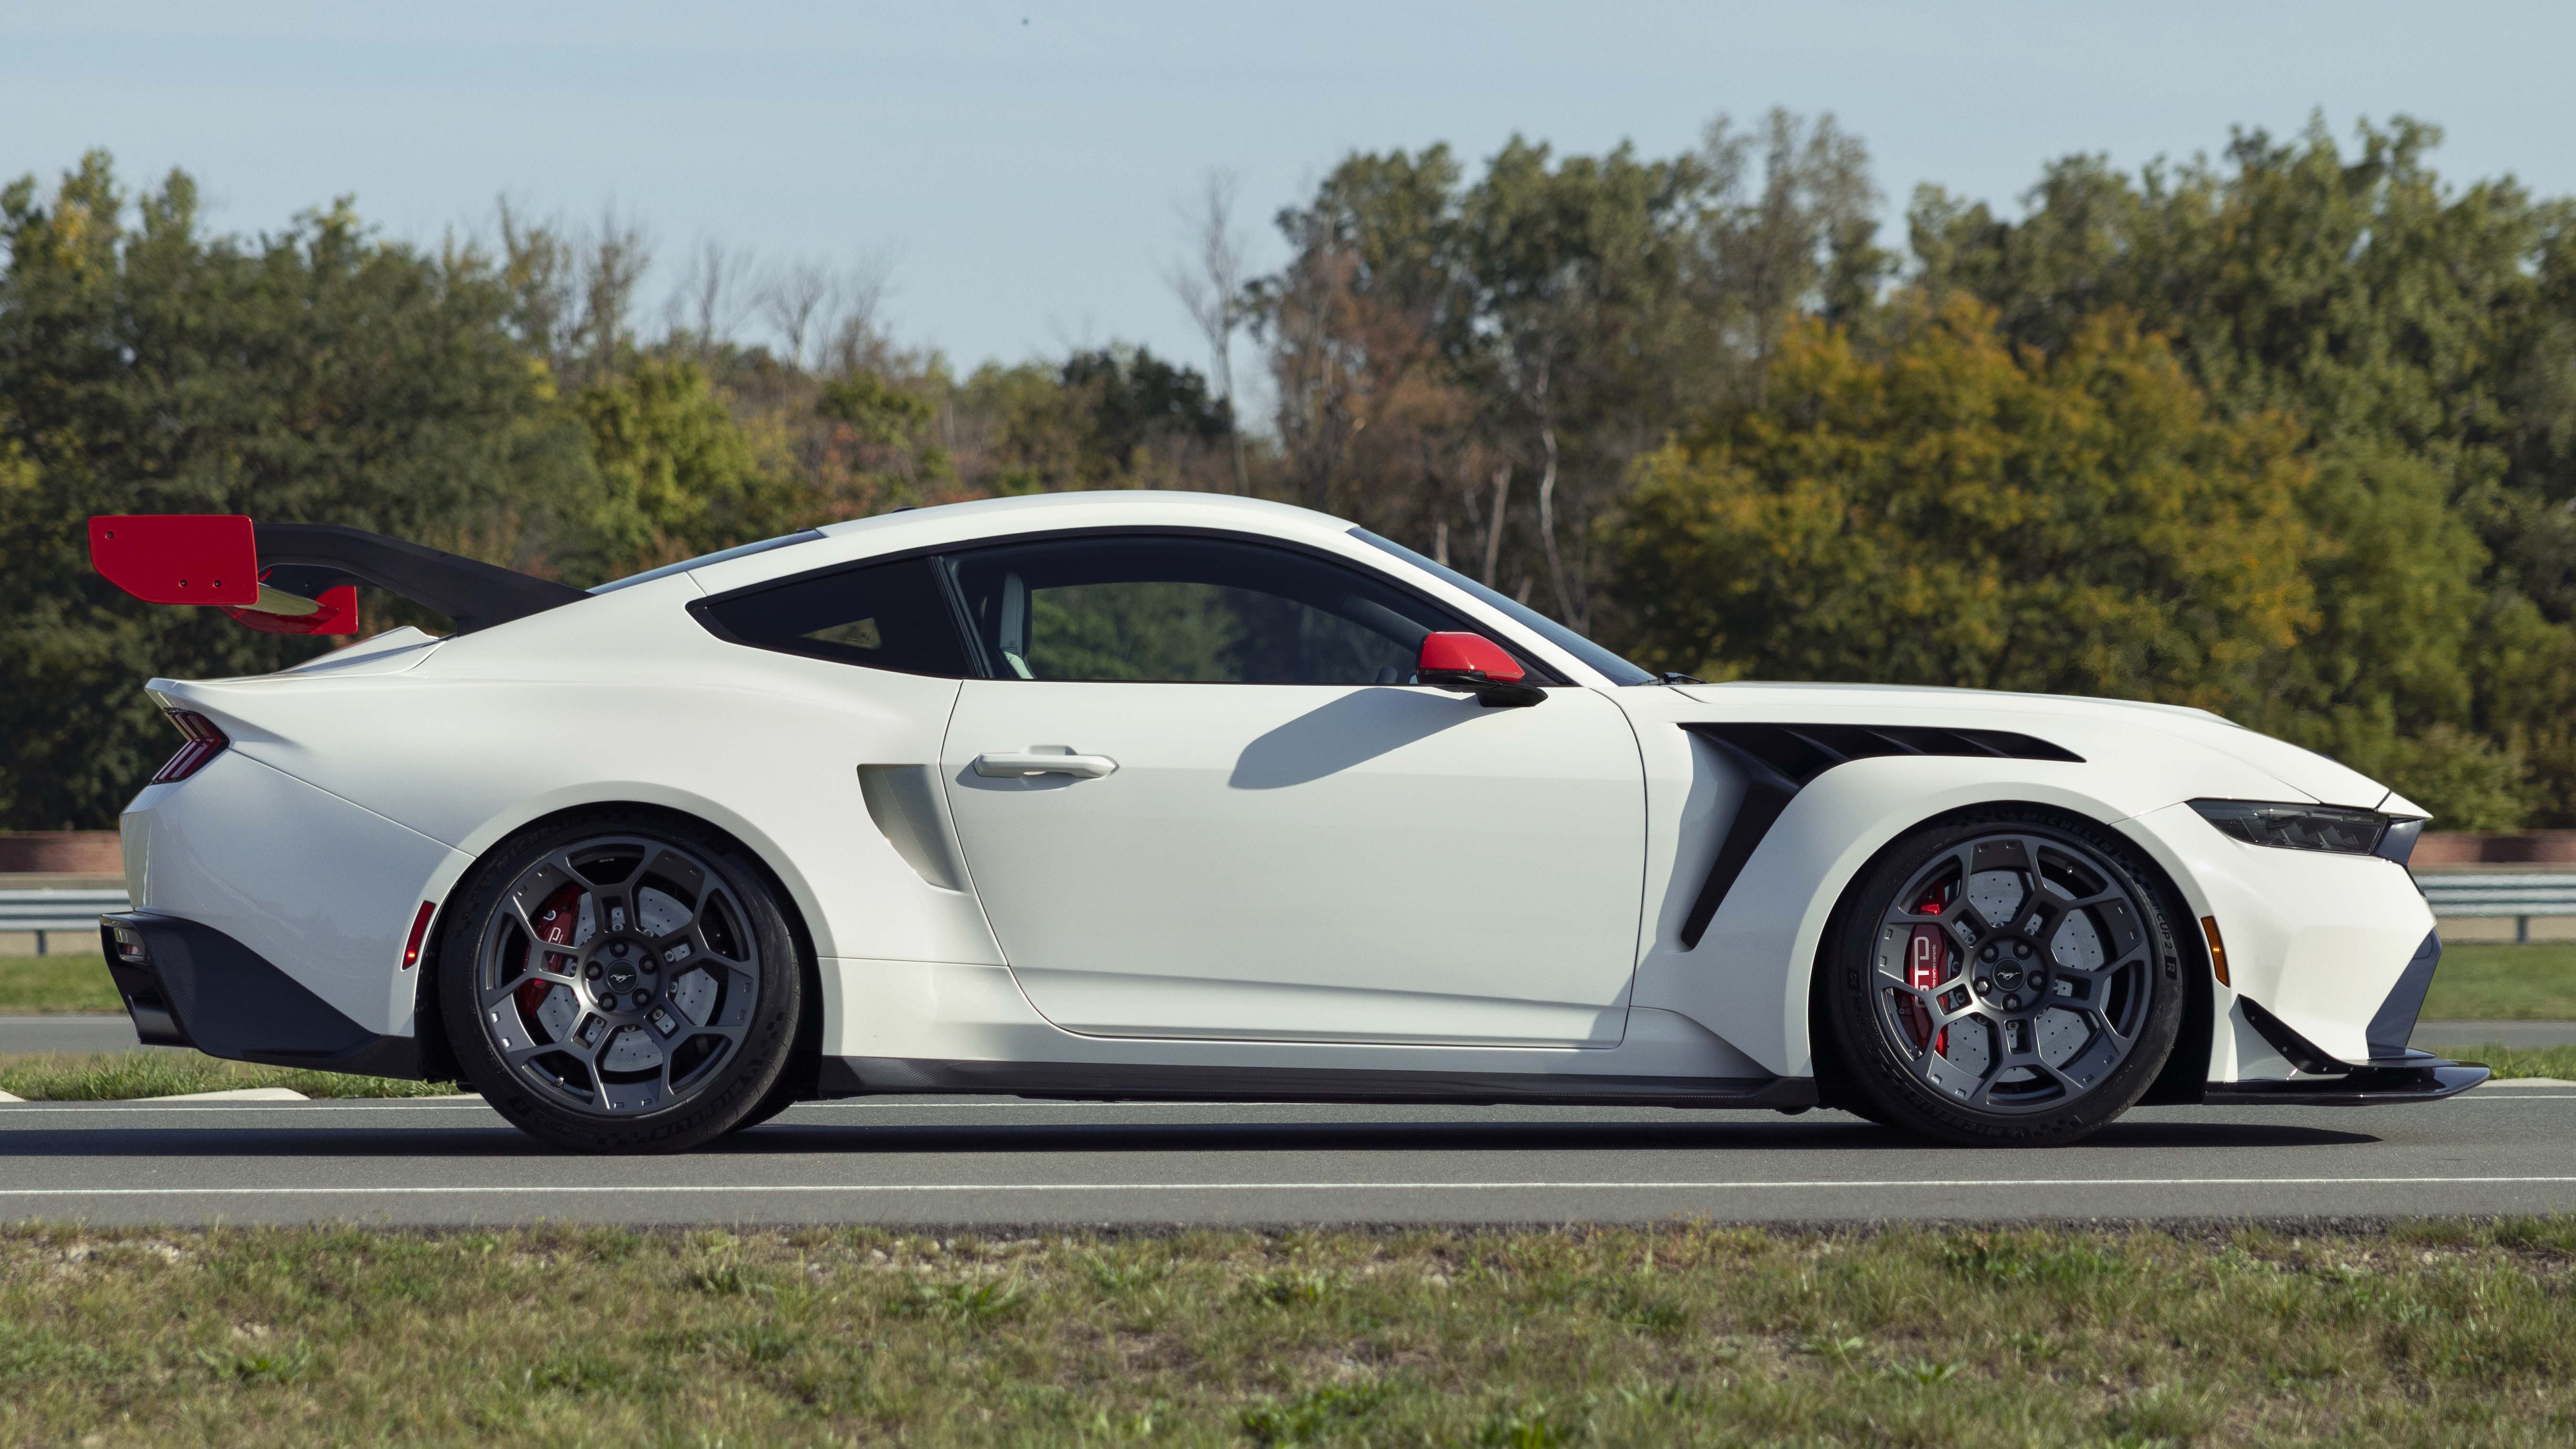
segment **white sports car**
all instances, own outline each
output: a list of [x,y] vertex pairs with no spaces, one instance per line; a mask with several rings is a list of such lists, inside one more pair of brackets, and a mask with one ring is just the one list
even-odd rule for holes
[[133,909],[104,920],[108,959],[142,1037],[241,1060],[465,1081],[523,1129],[571,1149],[685,1149],[814,1097],[946,1091],[1089,1099],[1519,1102],[1845,1110],[1956,1143],[2063,1144],[2142,1103],[2361,1103],[2440,1099],[2488,1075],[2407,1046],[2440,946],[2405,864],[2425,812],[2341,765],[2186,707],[1931,688],[1702,682],[1652,674],[1440,564],[1329,516],[1208,494],[1088,493],[973,502],[850,521],[661,568],[586,592],[354,530],[175,515],[93,519],[99,571],[146,601],[222,605],[254,628],[335,633],[357,581],[387,587],[456,620],[448,638],[402,627],[269,677],[148,684],[186,741],[121,819]]

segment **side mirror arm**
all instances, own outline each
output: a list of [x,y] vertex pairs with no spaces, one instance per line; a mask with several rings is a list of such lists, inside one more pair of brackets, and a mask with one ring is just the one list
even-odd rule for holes
[[1487,708],[1535,706],[1546,701],[1545,689],[1525,682],[1493,679],[1480,670],[1420,670],[1415,678],[1418,683],[1454,692],[1473,695]]

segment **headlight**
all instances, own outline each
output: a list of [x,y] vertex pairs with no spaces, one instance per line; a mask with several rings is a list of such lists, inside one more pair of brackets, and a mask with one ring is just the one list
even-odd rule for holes
[[2376,811],[2335,806],[2214,799],[2191,800],[2191,806],[2220,831],[2246,843],[2283,848],[2353,854],[2375,854],[2392,821]]

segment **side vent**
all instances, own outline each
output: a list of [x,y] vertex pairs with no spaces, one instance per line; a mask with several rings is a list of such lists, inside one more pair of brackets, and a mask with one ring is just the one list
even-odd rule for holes
[[1685,923],[1679,941],[1684,950],[1695,948],[1749,859],[1796,794],[1824,772],[1852,760],[1899,755],[2001,758],[2083,763],[2081,756],[2037,737],[2009,731],[1944,727],[1723,722],[1684,724],[1681,728],[1713,743],[1747,774],[1746,793]]
[[960,891],[966,889],[965,871],[938,800],[939,786],[935,766],[864,764],[857,768],[863,799],[873,823],[903,859],[926,883],[943,890]]

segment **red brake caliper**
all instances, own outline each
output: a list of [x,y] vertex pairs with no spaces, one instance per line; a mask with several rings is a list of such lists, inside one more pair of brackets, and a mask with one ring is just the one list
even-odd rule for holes
[[[1935,925],[1919,924],[1912,929],[1907,956],[1909,985],[1919,990],[1935,990],[1949,979],[1950,944],[1944,933]],[[1928,1038],[1932,1052],[1946,1056],[1946,1028],[1934,1033],[1931,1016],[1919,998],[1908,998],[1905,1004],[1917,1047],[1923,1046]],[[1919,913],[1939,915],[1951,888],[1944,885],[1915,907]]]
[[[576,926],[581,892],[579,886],[567,885],[560,889],[541,907],[534,920],[539,936],[539,943],[531,949],[527,969],[534,970],[544,947],[570,945]],[[517,988],[515,995],[524,1019],[532,1023],[553,983],[532,975]]]

